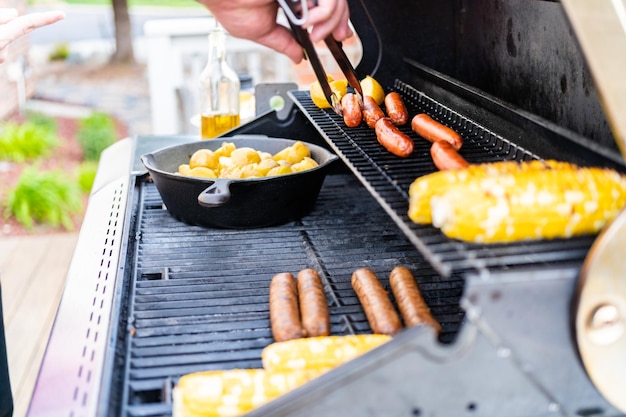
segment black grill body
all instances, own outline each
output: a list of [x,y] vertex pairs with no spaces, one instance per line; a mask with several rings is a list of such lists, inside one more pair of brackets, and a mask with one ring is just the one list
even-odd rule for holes
[[[341,158],[325,181],[313,211],[300,220],[280,226],[251,230],[221,230],[191,226],[171,218],[139,160],[140,155],[165,146],[196,139],[184,136],[130,138],[104,155],[73,264],[34,394],[29,415],[171,416],[171,392],[181,374],[204,370],[260,367],[260,351],[272,341],[269,328],[268,287],[273,274],[313,267],[321,273],[330,308],[333,335],[371,332],[350,284],[350,276],[357,267],[371,267],[388,289],[388,274],[398,264],[410,267],[435,317],[443,324],[440,338],[421,328],[404,331],[389,343],[248,414],[252,416],[554,416],[622,416],[605,400],[588,379],[573,341],[570,305],[578,275],[595,236],[499,245],[468,244],[450,240],[433,227],[413,225],[407,217],[409,184],[416,178],[434,171],[426,143],[417,142],[413,156],[401,160],[384,151],[368,127],[348,129],[333,111],[316,109],[305,91],[291,91],[287,100],[292,107],[285,120],[270,111],[226,135],[252,134],[299,139],[329,148]],[[459,131],[466,141],[461,153],[470,163],[554,158],[586,165],[599,165],[625,171],[626,167],[616,149],[579,50],[557,1],[467,1],[367,2],[350,0],[353,23],[363,42],[364,56],[357,68],[361,75],[373,74],[388,91],[399,91],[412,115],[423,111]],[[120,161],[129,161],[123,174],[107,172]]]
[[117,369],[122,386],[112,387],[112,394],[120,399],[122,415],[141,415],[146,408],[161,405],[164,416],[169,409],[167,394],[179,376],[186,373],[212,369],[259,368],[261,350],[273,341],[269,327],[269,282],[274,274],[281,272],[296,272],[305,268],[315,268],[322,276],[331,314],[332,335],[370,333],[369,326],[350,283],[351,273],[364,265],[375,271],[387,286],[389,273],[396,265],[405,265],[421,277],[421,286],[425,296],[431,299],[433,312],[443,324],[442,343],[450,343],[458,332],[463,316],[460,304],[464,281],[458,276],[443,280],[424,260],[353,176],[344,174],[328,176],[314,211],[299,221],[280,226],[242,232],[190,226],[172,218],[162,206],[162,201],[153,183],[142,181],[137,184],[138,211],[136,241],[130,246],[128,256],[137,260],[129,269],[127,300],[128,316],[120,322],[125,348],[115,349],[123,355],[117,359],[125,367]]

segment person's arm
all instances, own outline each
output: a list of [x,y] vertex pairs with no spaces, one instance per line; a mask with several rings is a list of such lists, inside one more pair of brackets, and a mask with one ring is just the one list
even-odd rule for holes
[[[254,41],[286,55],[295,63],[299,63],[303,58],[303,49],[293,38],[289,29],[277,23],[277,18],[279,6],[277,0],[197,0],[209,9],[222,26],[233,36]],[[353,34],[348,26],[349,12],[347,0],[318,0],[318,5],[310,8],[308,21],[302,26],[311,30],[311,39],[315,42],[323,39],[331,33],[340,42]]]
[[12,8],[0,8],[0,63],[5,62],[6,56],[7,46],[16,39],[30,32],[35,29],[54,23],[64,18],[65,16],[64,12],[60,11],[39,12],[21,16],[18,16],[17,10]]

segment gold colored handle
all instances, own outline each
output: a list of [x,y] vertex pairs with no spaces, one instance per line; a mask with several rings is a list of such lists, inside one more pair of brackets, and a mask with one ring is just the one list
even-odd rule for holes
[[624,159],[626,160],[626,16],[626,0],[562,0],[561,2],[576,34],[586,60],[590,68],[595,85],[598,91],[601,103],[614,136]]

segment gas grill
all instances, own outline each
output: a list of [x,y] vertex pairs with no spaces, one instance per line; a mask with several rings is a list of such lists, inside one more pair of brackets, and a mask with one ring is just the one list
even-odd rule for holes
[[[349,282],[353,270],[365,266],[373,270],[388,289],[388,273],[399,264],[411,269],[435,318],[443,325],[438,339],[428,328],[407,329],[386,344],[247,414],[251,416],[618,416],[623,414],[599,392],[582,365],[572,331],[572,303],[581,269],[597,236],[495,245],[470,244],[449,239],[434,227],[414,224],[407,217],[409,184],[416,178],[435,171],[426,142],[417,141],[414,154],[403,160],[384,151],[366,125],[350,130],[333,111],[317,109],[307,91],[289,91],[286,119],[271,111],[228,133],[224,138],[250,134],[299,139],[332,149],[341,159],[326,178],[313,211],[302,219],[278,226],[245,230],[214,229],[188,225],[170,216],[138,156],[163,147],[197,140],[189,136],[143,136],[124,139],[103,153],[66,286],[29,409],[29,416],[171,416],[171,392],[181,374],[206,370],[261,367],[261,350],[272,342],[268,308],[269,282],[274,274],[313,268],[321,273],[330,310],[333,335],[371,333],[363,311]],[[554,158],[584,165],[598,165],[626,171],[590,84],[571,86],[567,69],[586,70],[558,2],[434,2],[414,4],[351,1],[352,19],[363,43],[364,56],[356,71],[374,75],[388,89],[400,92],[412,116],[422,111],[460,132],[465,140],[463,155],[470,163]],[[544,60],[555,67],[548,75],[524,60],[513,72],[505,55],[528,58],[538,43],[549,48],[565,47],[571,54],[566,60],[546,53]],[[514,32],[523,24],[544,25],[544,33],[532,32],[527,42]],[[568,111],[596,115],[590,122],[570,117]],[[548,98],[571,98],[566,91],[575,91],[576,103]],[[535,71],[540,85],[525,85]],[[562,73],[566,81],[541,82]],[[535,87],[542,100],[536,100],[527,90]],[[500,39],[503,30],[512,34]]]

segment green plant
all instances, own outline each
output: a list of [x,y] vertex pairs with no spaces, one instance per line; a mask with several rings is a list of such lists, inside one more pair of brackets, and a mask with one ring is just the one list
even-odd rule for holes
[[114,120],[107,114],[98,112],[94,112],[89,116],[79,121],[79,129],[77,133],[77,139],[82,149],[85,161],[98,161],[103,150],[114,143],[116,139],[116,132]]
[[51,61],[63,61],[67,59],[70,54],[70,49],[68,43],[62,43],[60,44],[55,44],[53,48],[48,55],[48,59]]
[[93,161],[86,161],[81,163],[78,167],[76,176],[78,185],[82,192],[89,193],[92,189],[95,178],[97,171],[98,164]]
[[59,142],[56,132],[56,127],[53,131],[49,126],[45,127],[31,121],[27,121],[21,124],[12,122],[8,122],[0,127],[0,160],[7,160],[15,162],[22,162],[26,160],[47,156],[51,151]]
[[61,171],[40,172],[37,166],[30,166],[23,171],[15,187],[7,192],[4,214],[5,218],[12,216],[28,230],[32,230],[35,223],[48,224],[54,227],[62,226],[69,231],[73,229],[72,215],[79,213],[82,209],[82,201],[78,185]]
[[49,132],[53,134],[57,134],[57,123],[55,118],[49,116],[39,112],[29,111],[27,110],[25,113],[27,121],[43,129],[45,129]]

